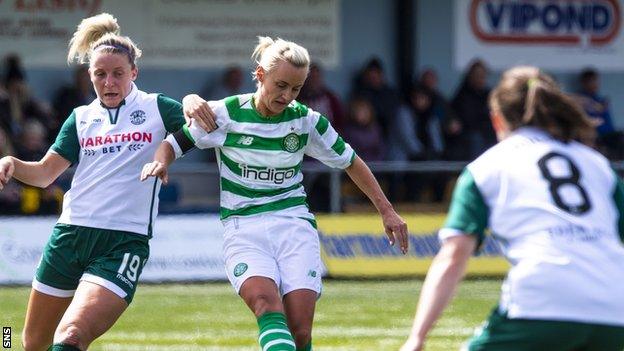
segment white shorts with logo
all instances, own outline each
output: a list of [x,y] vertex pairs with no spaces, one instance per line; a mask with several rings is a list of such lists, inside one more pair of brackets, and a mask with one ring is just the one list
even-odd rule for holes
[[317,230],[307,220],[295,217],[288,217],[271,214],[260,214],[247,217],[234,217],[227,219],[223,222],[225,230],[223,248],[225,262],[228,278],[238,294],[242,285],[249,277],[258,276],[270,278],[276,283],[282,296],[294,290],[305,289],[313,290],[320,295],[322,286],[321,278],[322,264],[320,256],[320,244]]

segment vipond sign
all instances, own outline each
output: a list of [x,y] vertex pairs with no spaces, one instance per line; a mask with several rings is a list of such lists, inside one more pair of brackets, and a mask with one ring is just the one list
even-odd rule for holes
[[545,68],[558,70],[577,69],[587,66],[595,66],[604,69],[622,69],[624,65],[617,57],[621,57],[624,52],[624,44],[621,33],[622,11],[622,0],[470,0],[455,0],[456,34],[455,32],[456,49],[455,61],[458,68],[462,68],[477,56],[496,68],[504,69],[517,64],[532,64]]

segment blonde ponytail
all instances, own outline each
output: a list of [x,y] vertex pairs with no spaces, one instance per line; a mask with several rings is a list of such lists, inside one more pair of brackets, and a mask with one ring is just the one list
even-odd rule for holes
[[69,43],[69,47],[67,60],[70,64],[75,61],[81,64],[89,62],[93,53],[93,51],[101,47],[103,52],[126,54],[133,67],[136,63],[136,59],[141,56],[141,50],[134,44],[130,38],[120,36],[120,29],[116,19],[111,15],[107,13],[103,13],[82,20]]

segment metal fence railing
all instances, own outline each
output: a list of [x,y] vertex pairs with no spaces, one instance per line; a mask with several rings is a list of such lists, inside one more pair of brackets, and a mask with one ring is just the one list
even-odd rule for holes
[[[386,174],[405,174],[410,173],[423,174],[442,173],[458,175],[467,164],[467,162],[459,161],[427,161],[411,162],[380,161],[376,162],[368,162],[367,164],[371,170],[377,177]],[[343,184],[342,180],[344,176],[342,170],[330,168],[318,162],[304,162],[302,169],[304,173],[304,177],[325,174],[329,175],[329,209],[331,213],[337,213],[341,211],[341,206],[343,201],[341,188]],[[218,183],[218,167],[213,163],[189,162],[187,163],[177,163],[172,166],[170,172],[170,179],[182,179],[192,177],[202,179],[213,179],[211,180]],[[614,161],[611,166],[620,176],[624,176],[624,161]],[[217,193],[213,193],[215,199],[218,199]],[[218,185],[213,187],[218,193]],[[192,193],[198,193],[194,189]]]

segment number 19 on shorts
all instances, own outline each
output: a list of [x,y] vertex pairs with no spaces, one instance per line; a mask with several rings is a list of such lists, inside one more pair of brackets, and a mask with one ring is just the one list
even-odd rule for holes
[[139,255],[132,255],[132,258],[130,253],[125,253],[121,264],[117,272],[119,274],[123,276],[125,271],[125,275],[130,281],[135,282],[137,278],[139,268],[141,264]]

